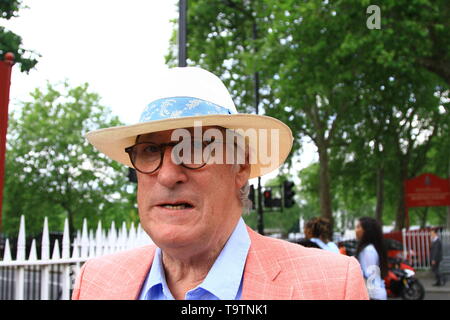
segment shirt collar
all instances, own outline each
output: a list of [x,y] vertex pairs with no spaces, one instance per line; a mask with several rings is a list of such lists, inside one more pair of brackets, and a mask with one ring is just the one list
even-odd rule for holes
[[169,299],[174,299],[167,285],[164,269],[162,263],[162,252],[160,248],[156,248],[154,259],[149,273],[145,284],[144,285],[144,291],[145,297],[153,296],[152,291],[158,290],[162,291],[163,295]]
[[323,248],[327,246],[326,245],[323,241],[318,238],[312,238],[309,240],[315,243],[320,247],[323,249]]
[[[227,242],[211,268],[203,282],[196,288],[189,291],[190,292],[200,288],[209,292],[221,300],[235,300],[241,284],[244,267],[250,245],[250,238],[247,231],[245,223],[241,217]],[[162,293],[168,299],[174,299],[168,288],[162,263],[162,252],[160,248],[156,248],[154,259],[147,278],[144,284],[141,297],[151,298],[156,290]]]
[[200,286],[198,286],[210,292],[222,300],[235,300],[241,283],[244,268],[250,244],[250,239],[244,222],[242,218],[240,218],[237,225],[223,249],[210,270],[207,276]]

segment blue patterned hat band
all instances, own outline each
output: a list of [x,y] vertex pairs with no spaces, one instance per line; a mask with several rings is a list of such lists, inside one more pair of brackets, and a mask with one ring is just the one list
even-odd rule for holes
[[139,123],[160,120],[194,116],[217,115],[222,115],[235,114],[235,112],[211,102],[196,98],[190,97],[173,97],[169,98],[165,98],[153,101],[146,107],[141,115]]

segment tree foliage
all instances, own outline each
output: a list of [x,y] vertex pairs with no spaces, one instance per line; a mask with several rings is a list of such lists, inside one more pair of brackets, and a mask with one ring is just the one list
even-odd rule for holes
[[[3,57],[4,54],[11,51],[15,57],[14,61],[19,64],[22,72],[27,72],[34,68],[40,55],[32,50],[24,49],[22,43],[22,38],[18,35],[0,26],[0,57]],[[8,20],[17,16],[20,9],[24,8],[21,0],[2,0],[0,3],[0,19],[4,19]]]
[[103,226],[110,224],[112,220],[137,221],[135,189],[127,180],[127,170],[123,165],[111,160],[94,149],[83,136],[89,131],[100,128],[120,125],[118,118],[110,115],[110,111],[99,104],[99,96],[89,91],[88,84],[72,87],[67,82],[57,85],[48,84],[44,89],[35,89],[31,94],[32,100],[22,104],[17,113],[13,113],[10,117],[7,145],[5,179],[4,231],[14,236],[17,231],[19,218],[22,214],[26,216],[28,232],[37,233],[41,231],[44,216],[49,217],[50,228],[62,229],[64,218],[69,218],[70,227],[81,229],[82,218],[87,218],[90,227],[94,229],[98,221],[102,220]]
[[[381,30],[371,30],[367,26],[369,0],[326,1],[316,0],[307,1],[289,0],[281,2],[272,0],[255,1],[235,0],[214,1],[190,0],[188,11],[188,64],[202,66],[221,76],[228,86],[241,111],[254,112],[254,80],[256,74],[260,81],[261,107],[266,114],[282,120],[290,126],[295,136],[293,153],[301,151],[301,142],[306,136],[316,145],[320,157],[315,184],[300,190],[315,190],[317,197],[309,196],[304,199],[312,209],[320,207],[321,215],[330,218],[339,211],[358,213],[375,212],[380,221],[385,211],[389,220],[395,217],[397,229],[404,227],[403,181],[434,167],[433,163],[448,160],[448,154],[437,150],[450,137],[448,100],[450,55],[450,5],[448,1],[406,0],[387,0],[379,4],[381,12]],[[175,56],[169,53],[168,60]],[[311,178],[315,170],[308,173]]]

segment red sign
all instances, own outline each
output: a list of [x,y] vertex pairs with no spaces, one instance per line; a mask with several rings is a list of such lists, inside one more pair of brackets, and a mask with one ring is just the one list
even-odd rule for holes
[[444,179],[430,173],[426,173],[414,178],[405,181],[405,201],[406,207],[416,207],[439,206],[450,206],[450,179]]

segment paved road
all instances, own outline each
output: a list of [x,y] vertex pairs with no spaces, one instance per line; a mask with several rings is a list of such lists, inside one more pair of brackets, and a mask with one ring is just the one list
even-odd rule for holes
[[417,272],[417,277],[425,287],[425,295],[424,300],[450,300],[450,282],[449,275],[446,276],[448,280],[445,286],[441,287],[435,287],[431,285],[435,282],[433,274],[429,271],[423,271],[421,272]]
[[450,300],[450,293],[426,293],[424,300]]

